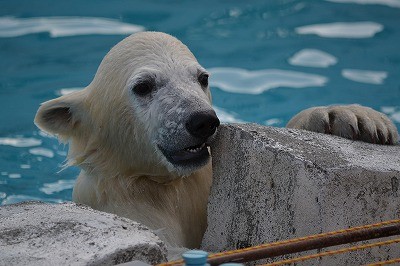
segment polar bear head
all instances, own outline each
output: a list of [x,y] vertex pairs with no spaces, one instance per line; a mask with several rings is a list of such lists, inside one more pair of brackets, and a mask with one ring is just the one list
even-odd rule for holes
[[188,175],[207,164],[210,159],[208,144],[220,123],[211,105],[211,98],[208,83],[208,74],[185,45],[175,38],[167,34],[154,32],[142,32],[127,37],[110,50],[101,63],[93,80],[85,89],[43,103],[36,115],[35,122],[42,130],[58,136],[62,140],[71,142],[68,156],[70,164],[79,165],[86,173],[96,173],[101,176],[123,174],[141,175],[157,177],[164,176],[168,179]]

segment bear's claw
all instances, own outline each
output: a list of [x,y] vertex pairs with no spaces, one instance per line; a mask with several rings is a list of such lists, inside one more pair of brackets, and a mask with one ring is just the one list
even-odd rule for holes
[[384,114],[367,107],[356,105],[347,105],[345,106],[339,106],[317,107],[307,109],[299,113],[291,119],[287,125],[288,128],[302,129],[321,133],[332,134],[354,140],[360,140],[366,142],[380,144],[392,145],[398,143],[398,132],[396,127],[390,119]]

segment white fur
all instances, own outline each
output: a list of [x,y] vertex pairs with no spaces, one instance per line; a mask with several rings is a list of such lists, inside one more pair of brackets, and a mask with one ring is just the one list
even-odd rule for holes
[[[199,246],[206,226],[206,207],[212,175],[210,162],[199,165],[181,167],[170,163],[157,147],[160,145],[168,149],[183,148],[193,146],[195,141],[185,128],[185,122],[192,113],[211,109],[211,100],[208,88],[202,88],[197,80],[199,71],[204,71],[188,48],[170,35],[153,32],[133,34],[119,43],[104,58],[93,81],[82,91],[73,93],[44,103],[38,111],[35,122],[43,130],[59,136],[62,140],[69,141],[70,145],[68,157],[70,165],[77,165],[82,169],[73,190],[73,200],[103,211],[110,212],[138,221],[162,233],[162,237],[170,246],[195,248]],[[148,97],[137,96],[132,91],[132,87],[147,76],[151,76],[157,83],[156,90]]]

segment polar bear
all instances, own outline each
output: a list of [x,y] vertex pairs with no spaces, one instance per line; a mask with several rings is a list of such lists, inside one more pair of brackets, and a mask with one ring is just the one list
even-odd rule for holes
[[[43,103],[36,114],[35,121],[39,128],[69,143],[68,164],[82,168],[73,191],[73,200],[102,211],[114,213],[142,223],[157,231],[169,247],[199,248],[206,225],[206,208],[212,177],[210,152],[208,147],[220,123],[211,105],[211,98],[208,82],[209,73],[197,62],[195,57],[183,43],[168,34],[155,32],[142,32],[127,37],[110,50],[101,63],[93,80],[85,89]],[[314,108],[301,112],[288,123],[289,127],[311,130],[374,142],[390,144],[397,142],[397,130],[391,121],[382,114],[366,107],[348,106]]]

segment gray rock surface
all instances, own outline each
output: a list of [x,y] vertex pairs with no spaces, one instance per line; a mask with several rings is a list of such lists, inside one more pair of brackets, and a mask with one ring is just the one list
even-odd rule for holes
[[166,257],[166,251],[163,243],[147,228],[131,220],[114,215],[96,211],[86,206],[73,203],[55,204],[47,204],[39,202],[26,202],[18,204],[0,206],[0,265],[113,265],[133,260],[138,260],[153,264],[165,261]]
[[[208,228],[203,239],[202,248],[212,252],[241,248],[268,242],[304,236],[393,219],[400,217],[400,193],[399,189],[400,171],[400,146],[385,146],[353,141],[333,136],[298,130],[267,127],[251,124],[222,125],[212,146],[214,179],[208,207]],[[317,260],[309,261],[303,265],[354,265],[400,257],[400,249],[394,245]]]

